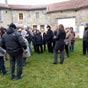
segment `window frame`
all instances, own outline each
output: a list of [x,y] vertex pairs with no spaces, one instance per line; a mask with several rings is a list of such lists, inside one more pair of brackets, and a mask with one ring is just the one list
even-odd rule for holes
[[39,12],[35,12],[36,19],[37,18],[39,18],[39,14],[41,14]]
[[[24,19],[24,13],[23,12],[19,12],[19,17],[19,21],[23,21]],[[21,18],[20,16],[21,14],[22,16]]]
[[4,11],[0,10],[0,22],[4,21],[3,20],[3,16],[2,18],[3,14],[3,12]]

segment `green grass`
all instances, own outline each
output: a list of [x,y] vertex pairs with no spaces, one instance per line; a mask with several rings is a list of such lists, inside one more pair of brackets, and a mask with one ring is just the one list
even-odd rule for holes
[[[78,38],[75,43],[75,51],[74,53],[70,53],[70,57],[69,58],[65,58],[64,64],[62,65],[59,64],[55,65],[52,64],[53,60],[53,54],[48,54],[50,53],[46,52],[43,54],[39,54],[33,53],[33,55],[29,58],[27,60],[27,64],[28,62],[27,66],[24,67],[23,71],[24,77],[20,80],[18,80],[18,81],[14,79],[15,80],[10,80],[10,76],[9,74],[5,76],[4,77],[1,73],[0,76],[0,88],[88,88],[88,56],[84,56],[80,55],[82,54],[82,40],[78,40]],[[6,67],[8,71],[10,70],[9,65],[9,61],[6,62]],[[58,60],[59,62],[59,57]]]

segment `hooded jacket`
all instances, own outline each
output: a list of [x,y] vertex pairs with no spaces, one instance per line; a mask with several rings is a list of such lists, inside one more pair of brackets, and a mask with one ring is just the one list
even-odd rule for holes
[[7,29],[7,32],[2,36],[1,45],[2,48],[6,49],[7,53],[11,55],[11,56],[18,55],[21,53],[23,53],[23,49],[26,49],[27,47],[27,46],[23,38],[20,33],[17,32],[14,28],[10,27],[11,28]]

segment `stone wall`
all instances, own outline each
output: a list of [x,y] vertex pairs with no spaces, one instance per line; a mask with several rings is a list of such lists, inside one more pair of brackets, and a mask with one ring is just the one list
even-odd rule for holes
[[[0,21],[0,26],[8,27],[6,26],[12,22],[16,23],[16,25],[27,25],[33,27],[33,25],[39,25],[37,26],[44,25],[45,25],[45,28],[47,24],[51,25],[52,29],[55,29],[58,24],[57,21],[59,18],[64,18],[75,17],[76,21],[76,33],[79,33],[79,28],[80,26],[84,26],[87,21],[88,23],[88,8],[83,8],[79,10],[74,11],[76,10],[66,11],[61,11],[49,13],[48,14],[46,9],[40,10],[30,10],[32,11],[24,10],[17,10],[5,9],[1,10],[2,12],[2,21]],[[24,16],[24,19],[21,21],[19,21],[19,13],[22,12]],[[39,12],[39,18],[36,18],[36,12]]]
[[[57,25],[58,25],[57,20],[62,18],[66,18],[75,17],[77,19],[77,13],[79,12],[73,11],[62,11],[64,12],[60,11],[62,12],[58,12],[50,13],[48,15],[48,19],[50,26],[51,24],[54,29]],[[77,20],[76,21],[77,24]]]
[[83,8],[79,10],[74,11],[76,10],[66,11],[61,11],[49,13],[47,14],[48,16],[47,15],[48,19],[48,23],[52,26],[52,29],[55,29],[58,24],[57,21],[59,18],[64,18],[75,17],[76,21],[76,33],[78,37],[79,33],[79,27],[81,26],[85,26],[85,23],[88,22],[88,8]]
[[[12,11],[13,15],[13,22],[19,25],[19,24],[23,25],[27,25],[32,27],[34,25],[46,25],[47,19],[46,14],[46,10],[36,10],[30,11],[18,10],[14,10]],[[24,18],[21,22],[19,19],[19,14],[20,12],[24,14],[23,15]],[[36,12],[39,12],[39,18],[36,18]]]
[[2,20],[0,22],[0,26],[7,27],[7,25],[11,23],[12,21],[12,17],[11,10],[5,9],[0,11],[2,12],[2,15],[1,16]]

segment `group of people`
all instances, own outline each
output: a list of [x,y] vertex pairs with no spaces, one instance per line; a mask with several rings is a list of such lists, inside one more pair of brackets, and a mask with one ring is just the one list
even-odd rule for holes
[[[31,45],[31,41],[34,47],[34,51],[39,54],[44,52],[46,49],[46,45],[48,49],[49,54],[50,53],[54,53],[54,59],[53,64],[57,64],[58,62],[58,53],[60,53],[60,64],[63,64],[64,60],[64,48],[66,52],[66,56],[69,57],[69,48],[73,53],[74,49],[75,36],[75,32],[74,32],[72,27],[67,27],[66,30],[62,24],[61,24],[57,26],[56,30],[52,31],[51,27],[49,26],[51,25],[47,25],[47,32],[45,32],[42,34],[39,30],[35,29],[31,31],[30,32],[30,28],[26,26],[22,27],[18,27],[18,29],[15,24],[11,23],[7,29],[1,28],[0,29],[0,72],[4,73],[3,74],[3,75],[7,73],[4,63],[4,59],[7,58],[7,53],[8,53],[10,61],[10,73],[11,79],[17,78],[16,79],[18,80],[22,78],[23,77],[22,72],[23,66],[27,65],[26,64],[26,58],[32,55],[32,50],[33,52]],[[17,62],[17,73],[15,76],[15,66]]]

